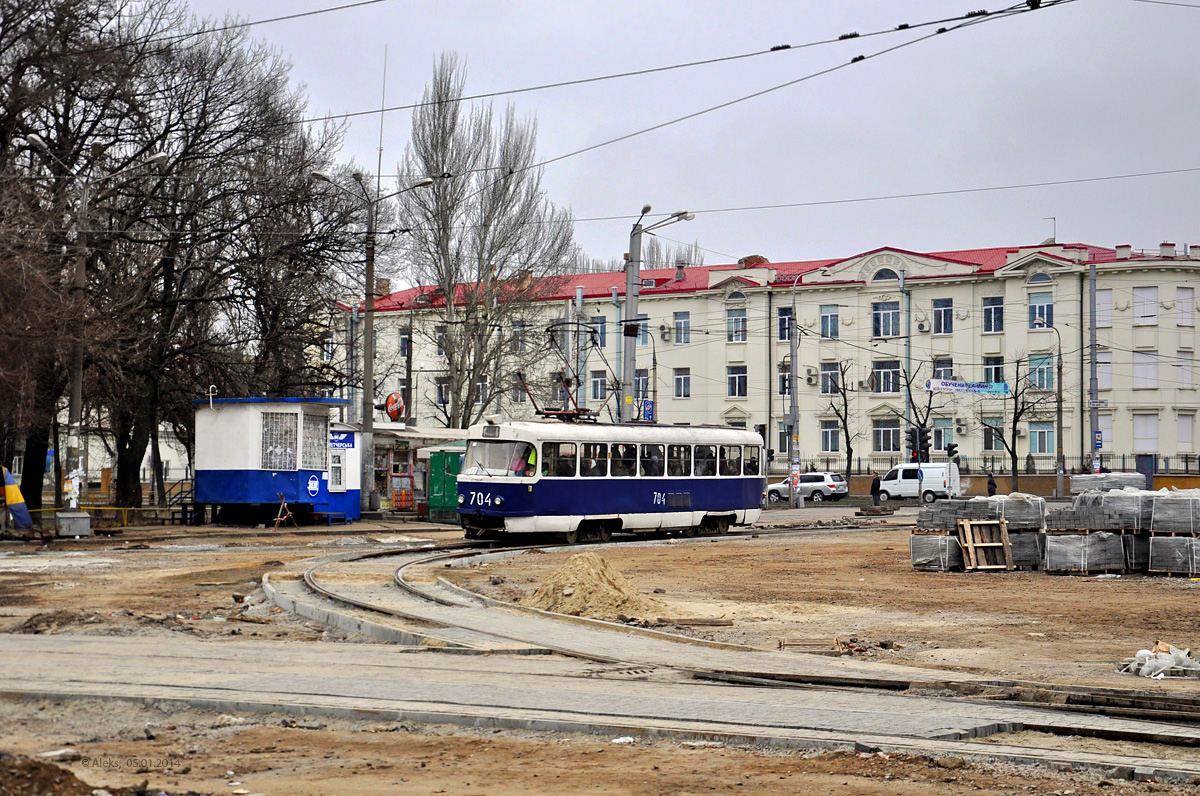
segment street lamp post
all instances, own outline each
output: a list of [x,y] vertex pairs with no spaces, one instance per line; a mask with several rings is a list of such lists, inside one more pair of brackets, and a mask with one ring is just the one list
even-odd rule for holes
[[[73,486],[67,493],[65,503],[66,513],[79,514],[81,494],[86,485],[86,475],[82,471],[82,390],[84,355],[83,333],[72,345],[69,386],[67,457],[67,475]],[[86,299],[88,243],[87,229],[93,183],[97,184],[149,166],[160,166],[168,160],[167,153],[156,153],[145,159],[113,172],[92,178],[84,178],[80,190],[79,210],[76,221],[77,229],[77,250],[74,262],[72,292],[81,306]],[[54,154],[45,140],[34,132],[25,137],[32,146],[69,169],[63,161]],[[90,520],[86,513],[71,518],[73,532],[90,534]]]
[[636,376],[636,339],[639,335],[640,323],[637,316],[640,281],[641,239],[642,234],[682,221],[692,221],[695,215],[682,209],[643,229],[641,222],[652,209],[648,203],[642,209],[638,221],[634,224],[630,234],[629,250],[626,263],[625,316],[621,334],[625,339],[621,385],[621,400],[618,417],[621,423],[628,423],[634,418],[634,384]]
[[[360,507],[362,511],[377,511],[380,505],[379,495],[375,487],[374,446],[374,364],[374,301],[375,289],[374,262],[376,243],[376,209],[379,202],[415,189],[432,185],[433,178],[423,178],[404,188],[382,197],[372,198],[365,184],[363,172],[354,172],[352,176],[361,189],[361,196],[347,189],[322,172],[312,172],[311,176],[316,180],[328,183],[347,194],[363,201],[367,211],[367,224],[365,244],[365,289],[362,338],[363,344],[363,381],[361,406],[362,422],[362,446],[360,468]],[[410,337],[409,345],[411,357],[412,342]]]
[[789,420],[790,424],[789,435],[788,475],[789,481],[789,506],[796,509],[799,489],[796,476],[798,469],[798,402],[797,385],[798,357],[798,334],[796,304],[796,285],[803,274],[798,274],[793,281],[792,290],[792,313],[789,322],[789,341],[790,351],[789,386],[790,402]]
[[1050,328],[1055,332],[1057,340],[1057,373],[1056,430],[1056,497],[1062,498],[1064,490],[1064,472],[1065,466],[1062,441],[1063,427],[1063,366],[1061,334],[1055,326],[1048,326],[1044,318],[1039,318],[1035,323],[1036,328]]

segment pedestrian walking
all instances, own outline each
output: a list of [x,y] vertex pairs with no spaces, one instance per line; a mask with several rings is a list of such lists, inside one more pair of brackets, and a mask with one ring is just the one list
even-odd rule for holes
[[987,482],[987,494],[989,497],[997,495],[997,484],[993,474],[989,471]]
[[870,492],[873,506],[880,506],[881,482],[878,472],[872,471],[872,475],[873,477],[870,488]]

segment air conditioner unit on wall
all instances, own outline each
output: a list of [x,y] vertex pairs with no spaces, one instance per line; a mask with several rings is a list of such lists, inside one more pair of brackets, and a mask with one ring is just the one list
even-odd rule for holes
[[671,329],[665,324],[660,324],[660,336],[661,340],[665,342],[669,342],[671,338]]
[[919,332],[927,332],[929,328],[928,323],[924,321],[918,321],[917,328]]
[[805,380],[808,385],[816,385],[818,382],[818,378],[815,374],[810,371],[806,376]]
[[1016,437],[1022,437],[1026,436],[1026,429],[1022,428],[1018,428],[1016,431]]

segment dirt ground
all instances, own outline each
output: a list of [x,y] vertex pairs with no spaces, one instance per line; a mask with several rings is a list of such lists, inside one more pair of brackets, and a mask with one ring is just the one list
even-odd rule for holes
[[[907,529],[865,533],[821,534],[677,545],[609,547],[601,555],[644,594],[669,604],[671,617],[729,619],[732,627],[682,628],[677,631],[715,640],[777,649],[780,639],[805,639],[833,646],[834,639],[853,640],[862,658],[1022,680],[1179,692],[1200,692],[1200,679],[1152,681],[1115,672],[1115,663],[1162,639],[1186,649],[1200,645],[1200,582],[1183,578],[1136,576],[1089,578],[1027,572],[949,573],[915,572],[910,565]],[[453,571],[459,583],[501,599],[522,601],[568,559],[571,553],[544,553]]]
[[[380,794],[485,794],[492,796],[562,793],[625,796],[730,793],[834,793],[867,796],[959,795],[980,792],[1003,794],[1193,794],[1194,786],[1114,781],[1090,773],[1044,772],[1013,766],[964,764],[959,757],[939,760],[903,755],[783,752],[661,740],[624,743],[594,736],[464,730],[460,728],[378,724],[321,718],[322,729],[299,729],[294,718],[273,714],[232,715],[190,710],[169,713],[129,703],[0,699],[0,747],[20,757],[0,757],[0,796],[87,796],[101,786],[116,796],[198,793],[365,796]],[[78,750],[81,759],[58,766],[32,761],[32,754],[66,747]]]
[[[320,718],[321,730],[288,726],[288,717],[265,714],[225,716],[197,711],[169,713],[121,702],[0,700],[0,751],[24,757],[0,757],[0,796],[86,794],[105,786],[115,795],[168,793],[374,794],[379,793],[524,794],[549,792],[627,794],[837,792],[841,794],[1078,793],[1185,793],[1195,788],[1103,780],[1093,775],[913,758],[796,753],[642,740],[616,745],[611,738],[371,724]],[[732,627],[691,629],[696,635],[773,648],[780,638],[853,639],[873,659],[1039,680],[1193,691],[1195,682],[1151,682],[1112,673],[1113,661],[1161,638],[1189,647],[1198,626],[1200,582],[1157,578],[1086,579],[1019,573],[977,575],[916,573],[909,568],[906,531],[882,531],[868,534],[813,535],[666,546],[604,548],[601,554],[643,594],[666,603],[674,616],[731,618]],[[271,609],[256,588],[263,573],[299,573],[308,558],[402,539],[412,531],[386,527],[369,532],[357,527],[283,533],[149,529],[75,543],[54,543],[54,558],[24,556],[36,547],[0,542],[0,632],[147,634],[187,633],[216,641],[244,636],[341,643],[346,637]],[[504,598],[525,598],[570,556],[553,552],[454,572],[459,582]],[[82,758],[58,766],[29,759],[38,752],[74,747]],[[1062,744],[1065,739],[1030,737],[1027,745]],[[437,540],[462,538],[448,530],[422,533]]]

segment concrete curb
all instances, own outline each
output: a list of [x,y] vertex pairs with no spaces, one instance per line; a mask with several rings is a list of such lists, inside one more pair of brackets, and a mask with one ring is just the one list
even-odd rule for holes
[[1200,769],[1172,768],[1161,760],[1094,754],[958,741],[844,733],[818,730],[769,733],[746,732],[726,725],[712,725],[708,728],[624,723],[599,719],[578,719],[566,717],[502,716],[412,708],[351,708],[328,705],[301,705],[261,700],[113,695],[95,695],[61,691],[24,691],[0,690],[0,697],[26,699],[114,699],[152,707],[170,706],[230,713],[278,712],[296,716],[322,715],[341,718],[448,725],[492,729],[631,736],[653,739],[703,740],[784,749],[807,749],[848,752],[858,747],[887,752],[938,757],[957,756],[971,762],[1003,762],[1067,770],[1086,770],[1114,778],[1186,783],[1200,779],[1196,772]]

